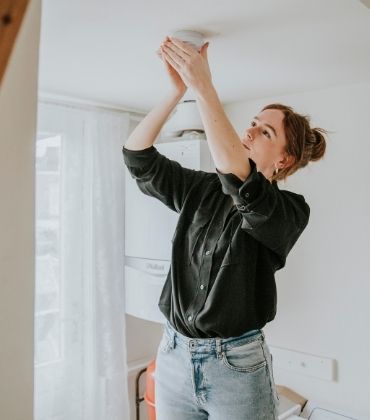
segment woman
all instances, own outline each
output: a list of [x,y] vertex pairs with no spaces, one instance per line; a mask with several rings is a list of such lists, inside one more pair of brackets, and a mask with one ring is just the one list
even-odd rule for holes
[[[277,419],[279,401],[273,377],[272,360],[262,328],[276,316],[276,289],[274,273],[285,266],[286,257],[308,223],[310,209],[303,196],[289,191],[279,189],[277,183],[311,161],[320,159],[325,151],[324,129],[310,129],[308,118],[295,113],[291,108],[278,104],[269,105],[256,115],[240,140],[227,118],[213,86],[207,56],[208,42],[198,52],[188,45],[176,39],[167,38],[161,47],[161,55],[171,80],[172,90],[165,100],[152,110],[134,130],[122,150],[127,167],[143,193],[157,198],[170,208],[180,214],[173,239],[171,266],[159,302],[159,306],[168,321],[157,353],[155,379],[157,420],[212,419],[216,420]],[[188,169],[160,154],[153,144],[167,118],[186,91],[190,86],[195,93],[210,150],[216,167],[216,174]]]

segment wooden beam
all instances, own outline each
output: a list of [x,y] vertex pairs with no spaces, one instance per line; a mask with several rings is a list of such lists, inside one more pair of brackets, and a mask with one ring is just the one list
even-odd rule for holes
[[13,49],[23,19],[29,0],[1,0],[0,3],[0,85]]
[[361,2],[362,3],[368,8],[370,9],[370,0],[360,0]]

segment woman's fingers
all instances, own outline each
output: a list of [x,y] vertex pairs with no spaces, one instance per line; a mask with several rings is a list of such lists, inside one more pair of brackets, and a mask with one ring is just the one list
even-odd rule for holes
[[186,43],[176,38],[170,37],[171,42],[180,50],[187,54],[187,55],[191,56],[197,53],[197,51],[192,47]]
[[162,47],[162,52],[166,60],[179,72],[180,70],[181,65],[181,61],[182,59],[177,56],[177,54],[172,51],[167,47]]
[[175,61],[178,65],[182,65],[185,61],[185,59],[180,55],[176,53],[173,49],[166,45],[165,45],[162,50],[163,51]]
[[168,42],[167,41],[164,45],[164,50],[170,55],[172,59],[178,63],[179,65],[183,65],[184,63],[188,63],[190,60],[190,56],[177,47],[172,43]]
[[[165,46],[182,58],[182,60],[187,62],[190,57],[198,53],[195,49],[184,42],[176,38],[171,38],[167,36],[166,36],[165,40],[162,42],[161,47]],[[170,50],[167,50],[168,54],[170,54]],[[172,55],[172,58],[175,59],[176,57]]]
[[175,53],[180,57],[181,57],[183,61],[187,61],[190,59],[190,55],[186,52],[180,48],[175,44],[172,42],[165,42],[165,44],[163,44]]

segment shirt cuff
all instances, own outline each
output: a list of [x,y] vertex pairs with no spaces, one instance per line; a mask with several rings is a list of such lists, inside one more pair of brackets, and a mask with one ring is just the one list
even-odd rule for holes
[[251,167],[251,171],[247,178],[244,182],[241,180],[233,173],[223,174],[216,169],[218,175],[222,185],[222,191],[226,194],[231,195],[238,207],[242,210],[251,208],[260,199],[262,190],[270,183],[261,172],[257,172],[256,163],[250,158],[248,158]]
[[159,154],[158,150],[157,150],[153,145],[149,147],[142,150],[129,150],[123,146],[122,151],[124,159],[125,164],[129,167],[134,168],[144,168],[147,163],[150,164],[153,162],[153,158]]

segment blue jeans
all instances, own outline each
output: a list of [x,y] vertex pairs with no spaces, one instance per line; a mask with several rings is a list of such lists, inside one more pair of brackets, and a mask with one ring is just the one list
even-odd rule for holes
[[194,420],[198,419],[227,420],[278,420],[278,409],[279,401],[274,381],[272,369],[272,358],[265,340],[265,336],[262,330],[256,330],[250,331],[238,337],[227,338],[193,339],[185,336],[176,331],[167,321],[157,353],[155,374],[155,396],[156,420]]

